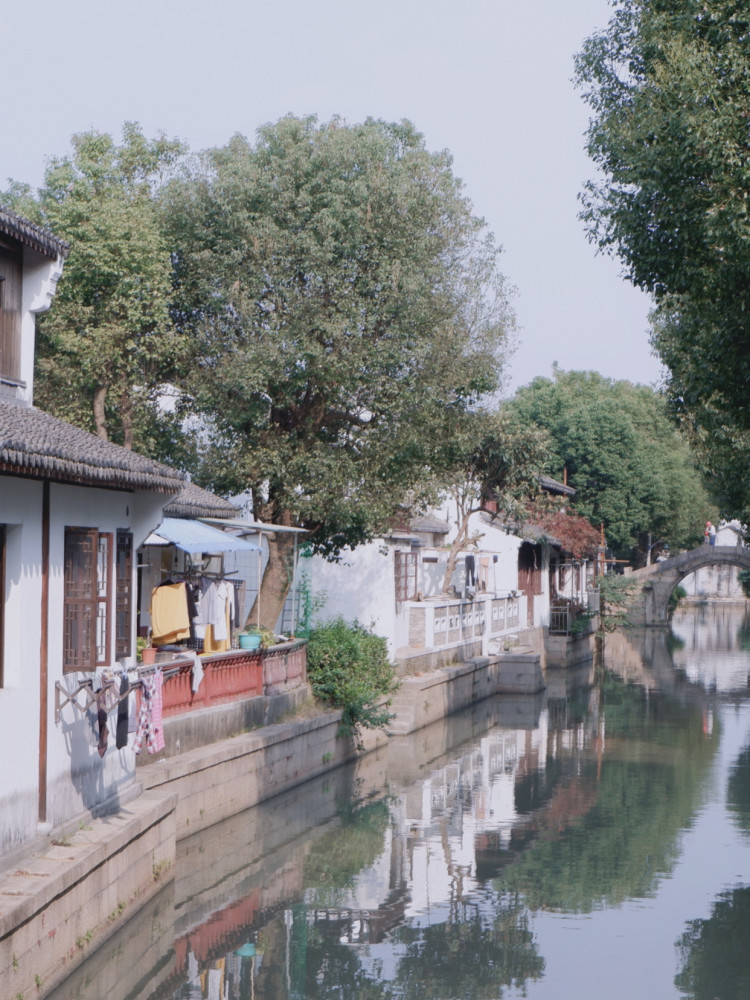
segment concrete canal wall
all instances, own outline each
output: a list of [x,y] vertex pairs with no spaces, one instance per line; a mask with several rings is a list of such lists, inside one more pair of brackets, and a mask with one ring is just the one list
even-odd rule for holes
[[[307,719],[296,720],[269,726],[155,762],[139,770],[139,776],[144,787],[154,792],[176,796],[177,802],[175,813],[178,840],[197,832],[356,758],[359,752],[353,740],[338,736],[341,719],[341,712],[330,712]],[[384,732],[365,732],[362,736],[366,752],[387,741]]]
[[464,663],[448,666],[424,675],[404,677],[393,700],[392,711],[396,714],[389,727],[392,735],[406,735],[482,700],[499,693],[533,694],[543,690],[545,685],[539,654],[520,649],[514,652],[490,657],[477,657]]
[[43,995],[68,976],[94,949],[105,941],[172,879],[176,850],[174,796],[144,793],[113,815],[94,821],[61,840],[52,842],[45,851],[5,874],[0,883],[0,999],[7,1000]]

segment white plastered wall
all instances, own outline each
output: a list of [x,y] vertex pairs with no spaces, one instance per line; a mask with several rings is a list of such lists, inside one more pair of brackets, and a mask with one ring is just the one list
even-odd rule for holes
[[396,623],[394,589],[394,567],[393,552],[381,543],[374,542],[343,552],[340,563],[331,563],[318,556],[300,559],[300,574],[309,573],[309,584],[314,600],[320,600],[325,594],[325,601],[312,620],[314,625],[340,615],[347,621],[357,620],[366,627],[371,627],[376,634],[388,638],[389,656],[395,655],[396,641]]
[[5,524],[7,530],[4,620],[4,682],[0,690],[0,752],[5,763],[0,770],[0,855],[21,845],[35,835],[38,810],[39,695],[41,620],[41,540],[42,488],[40,483],[0,476],[0,523]]
[[63,268],[63,260],[59,257],[54,261],[37,253],[27,247],[24,248],[22,290],[22,317],[21,334],[22,342],[21,365],[21,378],[24,385],[16,390],[16,398],[28,404],[33,403],[33,391],[36,321],[36,315],[43,313],[49,309]]

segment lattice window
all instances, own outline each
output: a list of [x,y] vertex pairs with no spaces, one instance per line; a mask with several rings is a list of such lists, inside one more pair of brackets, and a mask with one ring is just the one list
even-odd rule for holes
[[395,556],[395,579],[396,601],[401,602],[415,599],[417,592],[417,552],[402,552],[396,551]]
[[132,596],[133,538],[132,533],[120,529],[117,533],[115,574],[115,654],[118,658],[131,656],[131,628],[133,603]]
[[65,528],[63,642],[63,667],[64,671],[91,670],[98,666],[108,665],[111,628],[111,562],[112,536],[90,528]]
[[97,548],[97,610],[96,633],[96,666],[108,665],[109,659],[110,617],[111,612],[110,591],[111,584],[110,579],[111,548],[112,536],[108,534],[99,534]]
[[65,535],[64,577],[64,613],[63,666],[65,670],[91,670],[96,666],[97,574],[98,532],[94,529],[66,528]]
[[21,301],[22,291],[21,276],[22,272],[20,246],[0,241],[0,377],[11,382],[19,382],[21,375]]

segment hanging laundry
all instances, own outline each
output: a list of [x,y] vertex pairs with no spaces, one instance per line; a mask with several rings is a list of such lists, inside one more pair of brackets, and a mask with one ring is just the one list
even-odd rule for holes
[[162,716],[162,697],[163,675],[160,669],[153,673],[142,676],[141,703],[138,726],[133,746],[133,750],[136,754],[140,753],[144,737],[146,741],[147,749],[149,754],[157,753],[165,747]]
[[231,621],[234,610],[234,587],[228,581],[220,580],[215,582],[204,581],[197,620],[197,628],[204,628],[204,644],[203,649],[205,653],[213,653],[227,651],[231,648]]
[[104,757],[108,744],[108,733],[107,720],[108,716],[107,707],[107,693],[106,688],[102,687],[96,694],[98,730],[98,752],[100,757]]
[[152,640],[155,645],[162,645],[189,638],[190,634],[190,620],[188,610],[187,590],[184,581],[175,583],[165,583],[154,589],[150,607]]
[[192,659],[191,686],[192,693],[195,694],[199,689],[203,679],[204,673],[200,657],[194,652],[187,652],[186,657]]
[[119,750],[127,746],[129,726],[129,692],[130,686],[127,675],[123,672],[121,678],[119,692],[120,699],[118,706],[116,730],[116,746]]

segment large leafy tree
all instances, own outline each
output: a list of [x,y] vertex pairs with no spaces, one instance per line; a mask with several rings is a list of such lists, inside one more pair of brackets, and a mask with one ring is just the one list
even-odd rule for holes
[[717,516],[691,460],[690,448],[670,421],[664,399],[649,387],[608,379],[595,372],[564,372],[556,368],[553,379],[539,377],[519,390],[508,406],[520,421],[546,429],[551,436],[551,457],[546,471],[561,480],[565,474],[575,491],[575,509],[595,526],[603,522],[607,541],[622,558],[636,557],[641,534],[651,532],[653,541],[662,540],[677,548],[699,542],[706,518]]
[[668,371],[668,388],[675,410],[699,447],[706,468],[714,475],[716,491],[725,511],[742,516],[750,510],[750,490],[745,472],[750,452],[750,220],[747,206],[750,189],[750,9],[739,0],[615,0],[613,16],[607,28],[588,39],[577,60],[577,79],[593,112],[588,135],[588,152],[602,172],[601,181],[589,183],[584,194],[584,215],[592,240],[621,258],[630,281],[655,296],[656,308],[653,342]]
[[119,146],[108,134],[89,132],[73,136],[71,155],[50,160],[43,187],[37,192],[15,183],[2,199],[47,226],[71,245],[53,310],[39,322],[35,399],[40,406],[107,439],[162,457],[169,448],[171,419],[158,404],[158,398],[174,375],[184,347],[169,316],[172,290],[170,249],[162,234],[155,196],[159,186],[182,152],[179,142],[162,137],[148,141],[137,125],[126,123]]
[[[431,153],[410,123],[390,124],[372,119],[357,125],[290,116],[260,129],[254,142],[237,135],[223,148],[207,151],[181,180],[167,186],[163,211],[176,252],[180,325],[195,343],[194,360],[181,385],[205,429],[203,481],[222,491],[252,489],[257,515],[267,522],[308,526],[313,547],[330,556],[371,536],[408,496],[414,503],[440,479],[440,443],[458,418],[497,386],[511,323],[505,286],[497,267],[498,249],[484,223],[474,215],[447,153]],[[263,588],[266,611],[272,617],[288,586],[287,535],[274,539]]]

